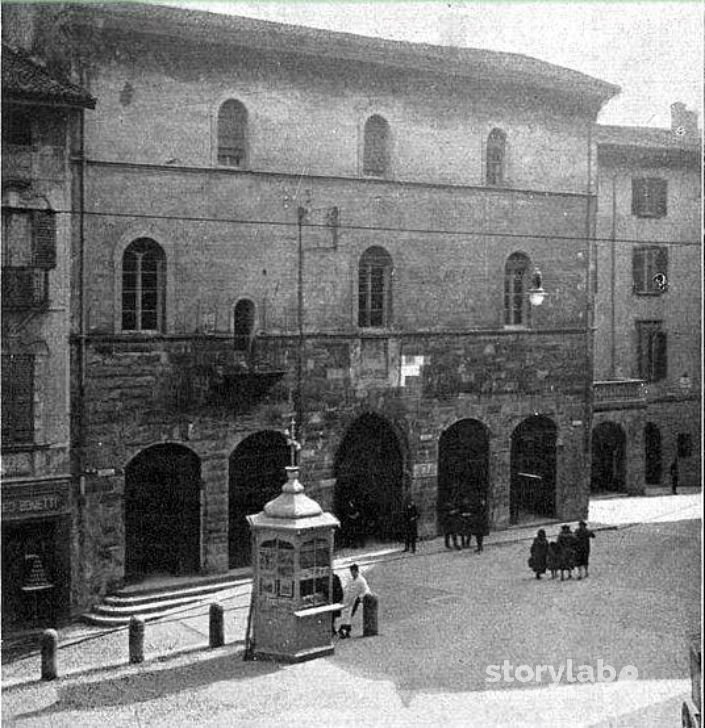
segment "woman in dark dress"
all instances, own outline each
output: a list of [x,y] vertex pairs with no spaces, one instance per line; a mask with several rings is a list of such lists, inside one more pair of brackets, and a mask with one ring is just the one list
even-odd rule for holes
[[580,521],[578,528],[574,534],[575,544],[574,553],[575,551],[575,565],[578,570],[577,579],[581,579],[583,571],[586,579],[588,576],[588,567],[590,551],[590,538],[595,538],[594,532],[587,528],[585,521]]
[[529,567],[535,572],[536,579],[540,579],[542,574],[546,573],[547,563],[548,543],[544,529],[539,529],[530,549]]
[[574,535],[571,531],[569,525],[563,525],[557,539],[557,543],[560,556],[560,563],[561,581],[564,581],[564,573],[568,571],[568,579],[572,578],[572,571],[575,565],[575,539]]

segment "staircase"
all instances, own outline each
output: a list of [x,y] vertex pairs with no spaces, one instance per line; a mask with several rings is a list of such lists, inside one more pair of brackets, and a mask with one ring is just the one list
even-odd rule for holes
[[240,594],[248,595],[251,584],[251,571],[247,569],[240,569],[227,574],[213,577],[179,577],[150,579],[138,584],[128,586],[106,597],[89,612],[83,615],[83,621],[95,626],[106,627],[120,626],[128,624],[132,616],[139,616],[148,621],[168,615],[190,606],[197,606]]

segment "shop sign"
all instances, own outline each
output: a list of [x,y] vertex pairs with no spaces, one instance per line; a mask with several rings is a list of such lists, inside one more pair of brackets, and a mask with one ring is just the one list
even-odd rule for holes
[[7,519],[54,515],[65,512],[67,508],[67,488],[60,488],[56,487],[50,492],[33,492],[31,488],[23,489],[21,493],[13,493],[8,489],[3,493],[2,504],[2,519]]

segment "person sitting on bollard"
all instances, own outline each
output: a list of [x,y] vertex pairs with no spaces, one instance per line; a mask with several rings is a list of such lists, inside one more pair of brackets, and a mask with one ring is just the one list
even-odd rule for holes
[[338,632],[342,640],[350,637],[352,628],[352,619],[361,603],[364,596],[371,593],[371,591],[365,578],[361,575],[357,563],[350,566],[350,572],[352,577],[345,587],[344,592],[344,599],[343,622]]

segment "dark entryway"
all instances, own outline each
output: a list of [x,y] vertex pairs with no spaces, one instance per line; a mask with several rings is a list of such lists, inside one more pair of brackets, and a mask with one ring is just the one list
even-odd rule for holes
[[556,441],[557,427],[552,420],[544,416],[537,415],[528,418],[518,425],[512,434],[511,445],[510,521],[512,524],[538,517],[555,517],[555,501]]
[[593,429],[592,448],[591,492],[617,492],[624,491],[626,482],[625,463],[626,436],[621,426],[611,422],[606,422],[598,425]]
[[489,435],[487,429],[481,422],[471,419],[466,419],[455,423],[442,434],[439,443],[438,468],[438,491],[437,502],[438,512],[442,513],[445,505],[449,502],[459,506],[465,501],[474,504],[483,501],[487,502],[489,486]]
[[278,496],[286,479],[285,467],[290,464],[290,456],[285,437],[280,433],[272,431],[263,431],[250,436],[241,442],[232,453],[229,460],[229,569],[249,565],[251,556],[250,539],[250,530],[245,516],[260,512],[267,502]]
[[644,433],[645,455],[645,479],[647,484],[652,485],[657,485],[661,483],[662,470],[661,434],[659,428],[651,422],[646,424]]
[[200,461],[197,455],[187,448],[179,445],[166,444],[151,446],[135,457],[125,469],[125,532],[126,546],[125,565],[126,577],[133,580],[152,574],[164,574],[183,575],[197,572],[200,567],[200,496],[201,490]]
[[359,417],[348,429],[337,452],[334,470],[336,481],[334,496],[334,512],[342,522],[338,541],[343,544],[350,542],[351,538],[348,503],[352,500],[360,515],[360,525],[355,528],[360,541],[370,538],[385,540],[398,539],[401,534],[401,516],[403,496],[403,465],[401,449],[395,432],[383,418],[374,414],[366,414]]

